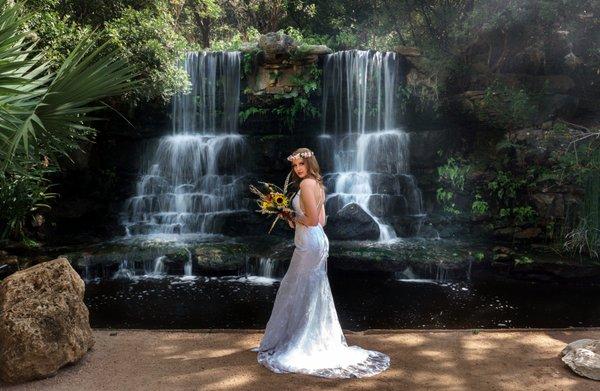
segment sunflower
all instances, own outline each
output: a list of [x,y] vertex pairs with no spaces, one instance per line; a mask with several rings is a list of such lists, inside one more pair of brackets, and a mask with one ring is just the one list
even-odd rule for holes
[[280,207],[287,207],[288,205],[288,200],[286,196],[284,194],[280,193],[272,193],[272,198],[275,205],[275,206]]

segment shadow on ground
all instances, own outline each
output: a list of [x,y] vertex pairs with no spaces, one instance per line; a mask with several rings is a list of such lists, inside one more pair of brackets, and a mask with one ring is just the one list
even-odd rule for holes
[[574,375],[560,360],[559,353],[567,343],[583,338],[600,339],[600,330],[576,330],[490,331],[369,331],[362,333],[346,333],[349,344],[384,352],[391,356],[391,366],[388,371],[370,378],[336,380],[293,374],[274,374],[256,362],[256,353],[249,350],[259,344],[262,333],[254,331],[202,332],[121,330],[113,337],[110,331],[95,330],[96,346],[81,362],[61,370],[56,377],[14,386],[4,386],[10,390],[238,390],[326,389],[347,390],[423,390],[427,389],[454,390],[600,390],[600,383]]

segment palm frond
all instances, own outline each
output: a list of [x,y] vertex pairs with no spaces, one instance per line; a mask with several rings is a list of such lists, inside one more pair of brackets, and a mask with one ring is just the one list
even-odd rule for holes
[[106,97],[118,95],[134,88],[141,82],[135,78],[140,74],[114,50],[110,48],[108,41],[97,45],[97,34],[93,32],[85,36],[70,53],[55,73],[51,72],[48,62],[44,62],[44,53],[36,50],[34,45],[26,44],[21,28],[27,17],[20,14],[15,6],[7,6],[7,0],[0,0],[0,7],[4,10],[0,15],[0,156],[4,169],[17,154],[27,155],[42,150],[65,156],[90,136],[95,130],[87,124],[100,118],[88,115],[104,107],[100,105],[89,106],[93,102]]

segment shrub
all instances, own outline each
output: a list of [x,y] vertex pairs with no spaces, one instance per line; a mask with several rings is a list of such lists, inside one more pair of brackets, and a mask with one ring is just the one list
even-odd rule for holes
[[516,89],[496,80],[494,83],[486,88],[483,98],[476,107],[476,115],[479,120],[495,128],[506,130],[516,129],[528,126],[532,124],[535,116],[539,109],[533,99],[522,89]]
[[38,164],[30,164],[28,169],[22,172],[12,171],[0,171],[0,238],[4,239],[8,238],[23,241],[27,243],[32,243],[27,223],[34,214],[47,210],[51,207],[46,203],[56,195],[49,191],[50,183],[45,177],[51,171]]

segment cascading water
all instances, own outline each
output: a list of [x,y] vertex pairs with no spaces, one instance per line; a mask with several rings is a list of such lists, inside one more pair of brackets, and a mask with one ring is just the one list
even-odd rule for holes
[[113,278],[114,279],[131,279],[135,276],[135,272],[129,265],[129,264],[128,260],[124,260],[120,262],[118,270],[114,273]]
[[286,270],[285,264],[282,265],[281,262],[267,257],[261,257],[257,260],[255,259],[251,260],[246,258],[246,264],[242,274],[240,274],[238,281],[248,282],[253,284],[264,285],[270,285],[281,280]]
[[396,98],[400,68],[396,53],[352,50],[339,52],[327,56],[324,64],[321,151],[332,152],[323,154],[332,156],[333,173],[326,176],[327,185],[335,191],[328,196],[329,205],[329,213],[333,214],[351,202],[359,204],[366,213],[370,215],[379,227],[379,241],[386,241],[397,237],[395,227],[404,221],[423,216],[421,209],[421,194],[409,172],[409,135],[398,125],[397,102]]
[[168,257],[164,256],[159,256],[155,258],[152,262],[147,262],[147,266],[145,263],[145,275],[153,277],[161,277],[167,275],[167,271],[165,267],[165,261]]
[[269,258],[263,258],[261,257],[259,261],[259,266],[258,275],[264,277],[270,278],[274,278],[276,277],[276,273],[277,261],[274,260]]
[[188,53],[182,67],[187,71],[191,81],[191,92],[178,94],[173,98],[172,121],[172,135],[162,137],[146,158],[141,177],[137,185],[137,194],[127,201],[123,219],[128,235],[149,234],[219,233],[225,215],[246,210],[241,195],[246,186],[243,181],[245,144],[243,137],[237,133],[240,86],[240,52],[201,52]]
[[184,276],[185,278],[189,278],[193,277],[193,259],[191,251],[187,248],[185,248],[188,257],[187,261],[184,265]]

